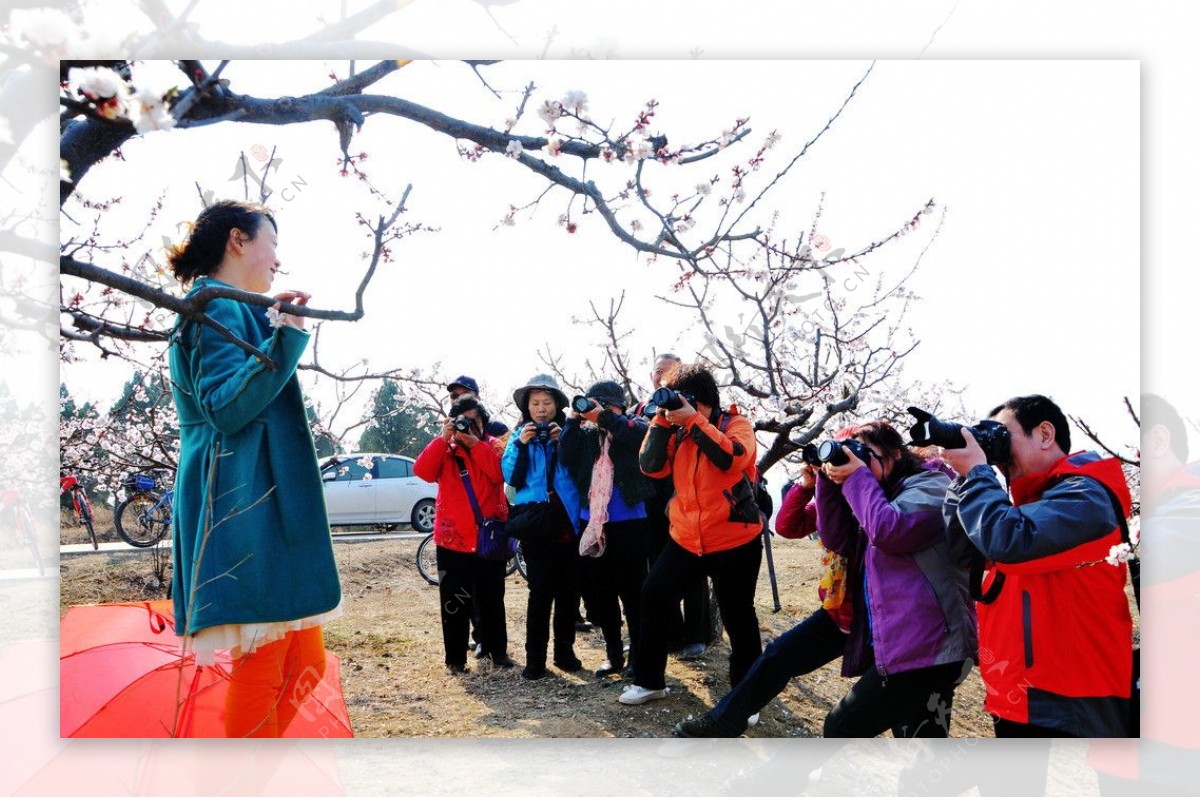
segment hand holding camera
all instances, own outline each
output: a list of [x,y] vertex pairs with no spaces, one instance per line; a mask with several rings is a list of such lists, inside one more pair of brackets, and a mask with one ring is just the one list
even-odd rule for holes
[[667,422],[675,426],[681,425],[697,412],[694,406],[695,397],[686,392],[678,392],[666,387],[656,389],[650,401],[656,406]]
[[557,441],[562,428],[556,422],[527,422],[521,429],[518,440],[523,444],[527,444],[536,438],[540,442],[545,443],[552,440]]
[[603,408],[597,401],[584,395],[577,395],[572,400],[571,405],[574,417],[581,418],[596,423]]

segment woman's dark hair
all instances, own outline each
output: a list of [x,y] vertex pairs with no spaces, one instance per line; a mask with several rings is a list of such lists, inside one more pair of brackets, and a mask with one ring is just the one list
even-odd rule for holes
[[899,452],[900,458],[894,465],[888,478],[888,485],[894,486],[904,479],[922,471],[923,459],[905,444],[901,435],[892,425],[884,421],[874,421],[856,426],[852,432],[853,437],[860,438],[880,451],[885,458]]
[[698,402],[710,406],[716,413],[720,408],[720,399],[719,392],[715,379],[710,371],[701,364],[683,364],[673,369],[669,374],[668,386],[677,392],[682,391],[692,394]]
[[186,240],[171,247],[168,252],[168,259],[175,277],[184,285],[199,277],[212,274],[223,260],[227,241],[231,230],[239,229],[251,240],[255,239],[265,219],[277,231],[277,224],[270,209],[260,204],[228,200],[223,200],[212,204],[202,212],[193,224]]
[[452,403],[449,413],[450,417],[456,417],[468,411],[473,409],[477,410],[481,429],[486,430],[488,424],[490,420],[490,416],[486,409],[476,398],[469,396],[464,396]]

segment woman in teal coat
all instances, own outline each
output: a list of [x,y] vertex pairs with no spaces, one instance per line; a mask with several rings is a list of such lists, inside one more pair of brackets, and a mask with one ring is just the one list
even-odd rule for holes
[[[272,370],[210,326],[181,318],[171,336],[170,368],[182,439],[174,508],[174,599],[177,630],[201,663],[212,662],[215,650],[230,649],[235,659],[227,697],[225,725],[228,736],[281,736],[307,693],[320,681],[326,660],[320,625],[340,614],[340,584],[333,556],[321,478],[295,368],[309,340],[301,317],[221,297],[205,306],[207,317],[276,361]],[[194,281],[193,293],[211,285],[262,293],[270,288],[279,265],[275,252],[278,228],[268,208],[223,200],[207,208],[196,221],[187,241],[173,249],[170,260],[176,277],[185,285]],[[283,292],[274,298],[304,305],[309,297],[303,292]]]

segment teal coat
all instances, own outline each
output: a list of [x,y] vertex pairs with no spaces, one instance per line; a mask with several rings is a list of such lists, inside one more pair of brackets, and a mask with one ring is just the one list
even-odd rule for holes
[[[279,365],[272,371],[206,325],[181,320],[173,331],[170,349],[170,369],[181,434],[181,449],[174,494],[174,600],[177,632],[189,635],[216,624],[288,621],[330,611],[340,603],[340,585],[333,554],[321,479],[296,370],[310,335],[292,327],[270,328],[265,309],[226,298],[208,303],[206,314],[271,357]],[[202,277],[193,291],[215,281]]]

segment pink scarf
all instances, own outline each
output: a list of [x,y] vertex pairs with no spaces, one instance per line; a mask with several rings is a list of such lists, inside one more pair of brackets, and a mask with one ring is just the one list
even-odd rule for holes
[[599,557],[605,552],[606,542],[603,528],[608,519],[608,506],[612,496],[614,477],[613,463],[609,455],[611,435],[603,434],[600,453],[594,465],[589,492],[589,521],[581,536],[580,543],[580,556]]

